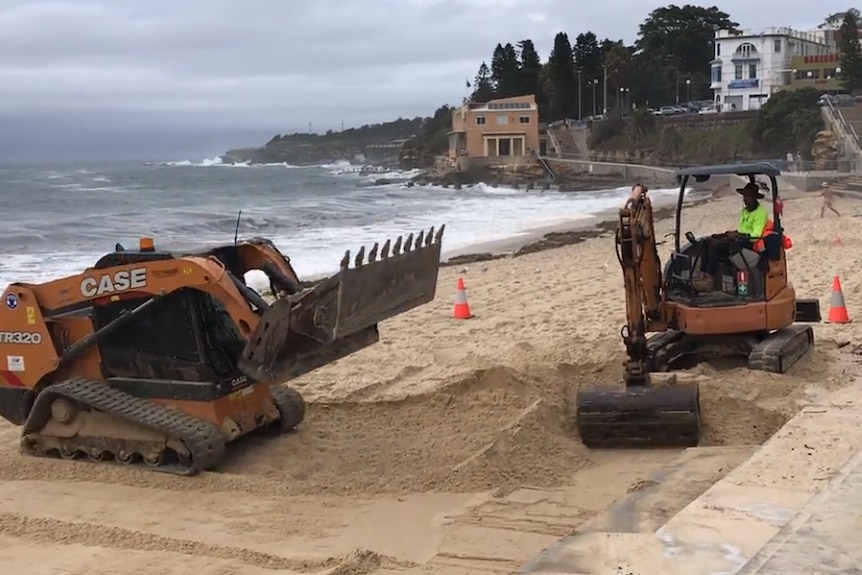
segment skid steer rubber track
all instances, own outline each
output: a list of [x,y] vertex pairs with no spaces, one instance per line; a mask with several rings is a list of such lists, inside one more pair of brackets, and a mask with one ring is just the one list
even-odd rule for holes
[[[74,378],[45,388],[38,396],[23,427],[21,442],[21,451],[34,456],[73,458],[83,455],[92,461],[111,461],[145,469],[180,475],[191,476],[212,468],[221,460],[226,450],[225,441],[218,428],[209,422],[195,418],[175,409],[146,401],[115,389],[106,384],[80,378]],[[60,438],[64,443],[64,449],[45,449],[39,433],[52,418],[52,404],[60,397],[82,411],[94,411],[111,417],[119,423],[133,426],[161,434],[181,443],[188,453],[162,461],[146,463],[128,456],[128,442],[122,438],[108,437],[76,437]],[[160,446],[165,451],[169,450],[166,446]]]
[[304,420],[306,409],[306,404],[301,394],[295,389],[289,386],[272,384],[270,387],[270,392],[274,403],[280,415],[280,420],[272,425],[281,433],[292,431]]
[[814,344],[814,337],[813,328],[808,325],[794,324],[773,333],[752,347],[748,361],[749,369],[782,374],[788,370],[810,351]]

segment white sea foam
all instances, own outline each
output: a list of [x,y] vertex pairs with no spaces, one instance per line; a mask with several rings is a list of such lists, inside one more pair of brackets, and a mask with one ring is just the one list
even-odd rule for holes
[[[443,188],[429,189],[423,193],[438,195],[434,208],[419,216],[406,216],[366,225],[310,228],[285,234],[274,233],[271,237],[290,258],[301,276],[315,276],[334,272],[345,250],[350,249],[354,252],[362,245],[368,246],[404,234],[446,224],[443,246],[445,252],[462,250],[476,244],[515,237],[536,228],[586,218],[618,205],[629,191],[627,187],[593,193],[526,192],[504,187],[496,187],[480,184],[461,194]],[[9,254],[0,261],[0,279],[4,284],[13,281],[41,281],[79,272],[94,263],[109,245],[100,250],[95,245],[90,249],[45,253]],[[196,238],[206,243],[230,241],[221,231],[204,234],[196,234]],[[675,195],[677,190],[657,189],[650,192],[656,198]]]
[[[119,174],[80,171],[68,182],[60,172],[46,172],[43,177],[55,188],[76,198],[84,192],[91,219],[104,222],[104,226],[74,227],[75,215],[58,216],[54,230],[46,231],[25,212],[6,229],[8,241],[20,246],[14,250],[4,249],[0,262],[0,285],[14,281],[39,282],[82,271],[111,249],[116,241],[133,246],[140,231],[151,229],[159,246],[198,243],[212,244],[232,241],[234,205],[242,206],[245,235],[267,235],[288,255],[301,277],[315,276],[335,271],[344,253],[401,235],[446,224],[443,252],[461,251],[475,244],[511,238],[542,227],[585,218],[618,206],[630,191],[625,187],[587,192],[529,191],[480,184],[459,190],[440,187],[407,187],[402,183],[373,186],[374,179],[406,179],[416,173],[394,171],[360,176],[366,187],[344,186],[355,176],[348,161],[308,168],[325,174],[308,173],[309,181],[320,181],[326,193],[248,197],[247,204],[235,201],[235,194],[210,195],[203,205],[194,194],[186,202],[181,194],[174,194],[174,204],[154,209],[136,207],[150,196],[134,192],[134,188],[121,188]],[[162,166],[178,167],[225,167],[213,159],[199,164],[176,162]],[[678,193],[676,189],[655,189],[650,192],[657,201],[667,201]],[[236,172],[242,181],[259,182],[261,172]],[[330,193],[325,178],[341,179],[342,192]],[[71,239],[51,239],[52,245],[38,234],[68,234]],[[281,182],[280,175],[269,179]],[[282,166],[262,166],[275,170]],[[120,194],[132,191],[125,199]]]

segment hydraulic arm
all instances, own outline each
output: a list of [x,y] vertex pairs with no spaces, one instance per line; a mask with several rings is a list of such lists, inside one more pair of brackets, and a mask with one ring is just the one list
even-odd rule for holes
[[620,211],[616,240],[617,256],[623,272],[626,310],[626,322],[621,331],[627,356],[623,366],[623,388],[609,389],[605,387],[582,389],[577,393],[577,424],[583,443],[589,447],[664,447],[697,445],[699,433],[698,391],[696,386],[653,387],[650,376],[650,347],[647,333],[667,331],[661,264],[658,256],[651,202],[644,187],[639,189]]
[[617,257],[623,271],[626,306],[626,323],[621,332],[628,358],[624,366],[623,380],[626,386],[649,386],[648,350],[646,332],[657,331],[661,320],[661,293],[662,275],[655,237],[652,206],[649,197],[644,192],[638,196],[629,200],[619,213],[619,223],[616,238]]

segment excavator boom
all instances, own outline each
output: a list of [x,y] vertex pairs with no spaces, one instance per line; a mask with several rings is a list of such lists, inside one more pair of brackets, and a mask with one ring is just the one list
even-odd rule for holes
[[646,333],[668,330],[662,291],[662,274],[655,236],[653,210],[644,187],[643,192],[633,196],[620,211],[616,240],[617,254],[624,278],[627,322],[621,331],[627,355],[623,368],[623,389],[595,388],[579,389],[577,396],[577,424],[582,441],[589,447],[667,447],[696,445],[699,437],[699,410],[698,389],[696,385],[672,385],[660,388],[654,387],[649,370],[651,352]]

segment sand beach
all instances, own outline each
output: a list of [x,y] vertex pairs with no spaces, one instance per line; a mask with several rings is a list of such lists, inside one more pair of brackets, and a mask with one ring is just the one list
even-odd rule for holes
[[[186,478],[85,463],[28,458],[17,454],[19,428],[0,423],[0,561],[10,573],[85,575],[162,574],[234,575],[291,574],[364,575],[380,574],[491,575],[512,573],[554,541],[581,528],[617,501],[649,484],[652,476],[680,456],[677,450],[590,452],[578,442],[570,404],[579,386],[595,382],[618,383],[624,349],[618,332],[624,321],[623,285],[610,234],[582,221],[559,247],[487,261],[452,265],[441,269],[436,301],[380,325],[380,343],[294,381],[309,401],[309,417],[298,432],[280,437],[250,439],[217,471]],[[651,502],[650,515],[660,525],[748,457],[805,404],[847,385],[859,370],[862,324],[816,325],[816,349],[785,375],[751,372],[734,361],[700,365],[679,375],[700,383],[704,428],[702,446],[717,448],[698,462],[665,498]],[[844,216],[820,218],[820,197],[786,190],[784,223],[795,245],[788,253],[790,276],[799,297],[818,297],[826,315],[833,275],[840,276],[851,318],[862,312],[862,203],[840,198],[835,204]],[[685,210],[684,227],[703,235],[733,227],[741,200],[735,193]],[[451,317],[456,280],[463,277],[474,319],[458,322]],[[660,236],[673,229],[667,217],[656,223]],[[670,243],[659,246],[660,257],[668,257]]]

